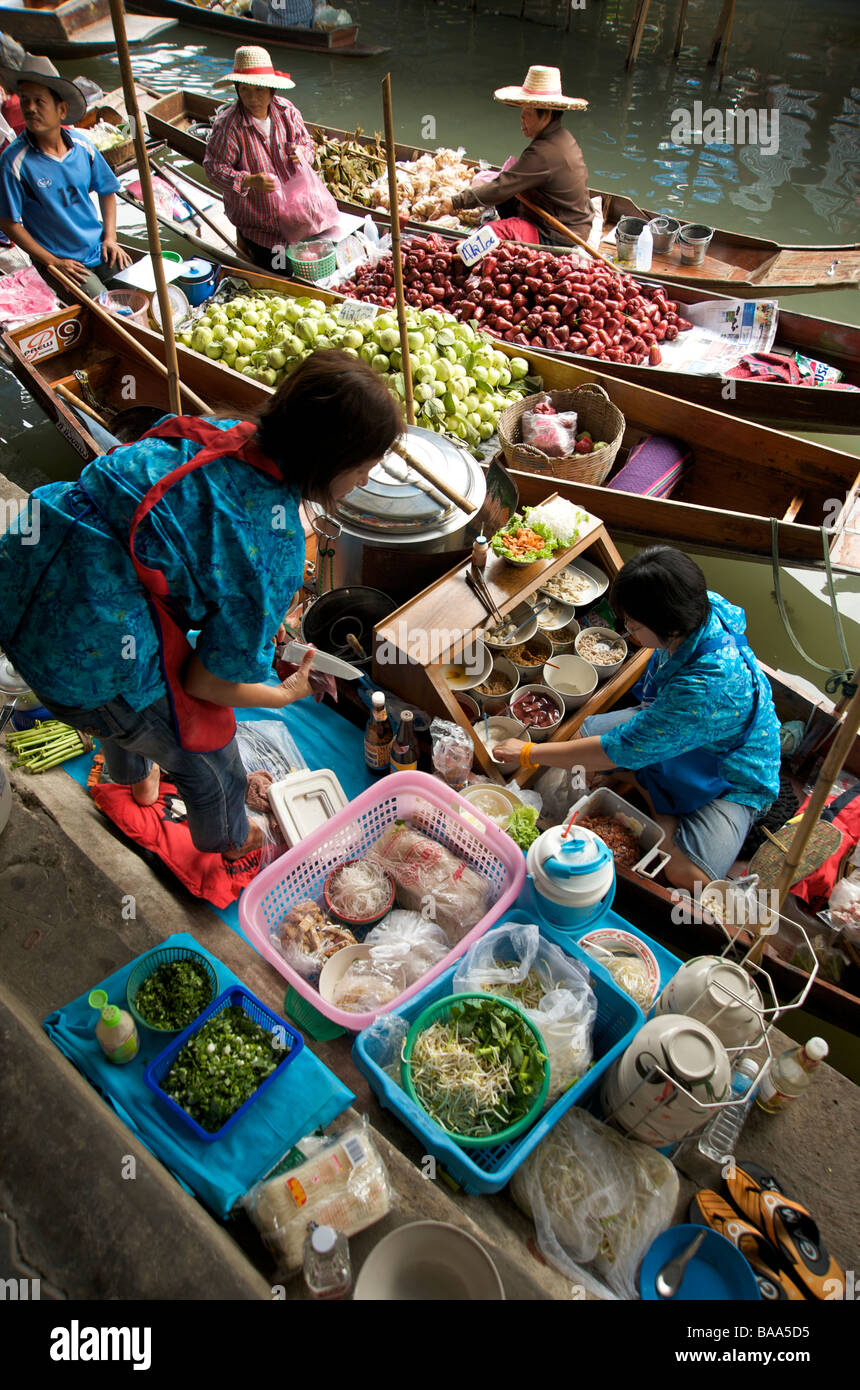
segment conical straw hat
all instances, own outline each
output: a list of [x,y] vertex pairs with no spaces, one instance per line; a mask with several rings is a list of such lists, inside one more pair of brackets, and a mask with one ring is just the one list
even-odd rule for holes
[[534,65],[529,68],[525,81],[521,87],[514,86],[497,89],[494,94],[496,100],[505,104],[521,106],[531,105],[536,107],[563,110],[585,110],[589,104],[585,99],[565,96],[562,92],[560,69],[553,67]]

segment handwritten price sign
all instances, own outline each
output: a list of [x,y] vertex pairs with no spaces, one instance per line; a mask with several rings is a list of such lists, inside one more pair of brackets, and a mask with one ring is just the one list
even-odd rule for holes
[[476,264],[499,245],[499,239],[489,227],[485,227],[478,230],[475,234],[464,241],[459,248],[459,255],[464,264],[469,268]]
[[376,305],[348,298],[342,302],[339,307],[338,318],[341,323],[353,324],[371,320],[376,317],[378,309]]

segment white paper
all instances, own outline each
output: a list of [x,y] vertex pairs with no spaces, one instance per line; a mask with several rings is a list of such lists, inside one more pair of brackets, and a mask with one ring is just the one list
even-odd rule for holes
[[471,267],[478,263],[481,259],[500,244],[499,239],[490,227],[482,227],[472,236],[463,241],[459,248],[460,258],[467,267]]
[[[717,376],[738,363],[747,353],[770,352],[775,341],[778,321],[778,303],[774,300],[731,300],[705,301],[691,305],[679,304],[678,313],[693,324],[693,328],[680,333],[673,342],[660,344],[663,364],[654,370],[665,369],[700,375]],[[671,299],[671,287],[666,287],[666,297]]]
[[[140,261],[133,264],[117,274],[115,278],[116,283],[138,288],[147,293],[153,293],[156,289],[152,257],[146,254]],[[180,276],[183,271],[183,263],[170,260],[163,259],[164,276],[168,283]]]

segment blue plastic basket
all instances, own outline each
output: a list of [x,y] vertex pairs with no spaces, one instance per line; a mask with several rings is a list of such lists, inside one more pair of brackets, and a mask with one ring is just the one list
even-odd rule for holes
[[[561,1095],[525,1134],[497,1148],[464,1151],[394,1082],[367,1048],[368,1029],[358,1035],[351,1051],[357,1066],[385,1108],[392,1110],[421,1143],[423,1152],[434,1156],[466,1194],[495,1193],[506,1185],[517,1169],[568,1109],[583,1102],[602,1082],[603,1076],[645,1020],[632,998],[619,989],[607,972],[562,934],[558,943],[563,951],[589,969],[598,1007],[592,1036],[594,1064],[581,1079]],[[412,1023],[427,1006],[453,992],[453,978],[458,967],[458,961],[423,990],[393,1011]],[[534,916],[516,909],[504,915],[494,926],[534,920]]]
[[[235,985],[222,993],[205,1011],[161,1052],[145,1069],[144,1082],[170,1111],[203,1142],[210,1143],[222,1137],[254,1103],[261,1094],[299,1054],[304,1045],[303,1039],[287,1023],[241,985]],[[211,1132],[205,1130],[163,1090],[161,1084],[166,1078],[180,1050],[204,1025],[211,1017],[229,1007],[238,1005],[255,1022],[270,1031],[277,1029],[283,1031],[286,1054],[281,1062],[261,1083],[254,1092],[217,1131]]]

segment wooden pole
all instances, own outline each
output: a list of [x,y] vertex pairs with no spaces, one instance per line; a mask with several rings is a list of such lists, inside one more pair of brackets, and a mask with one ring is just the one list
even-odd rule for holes
[[735,12],[736,4],[736,0],[730,0],[730,7],[727,18],[725,34],[723,40],[723,47],[718,85],[718,90],[722,89],[724,79],[726,70],[728,52]]
[[[811,796],[788,848],[775,885],[778,910],[782,907],[792,885],[796,881],[798,867],[829,795],[841,769],[848,757],[854,740],[860,728],[860,687],[846,706],[843,720],[822,765]],[[749,953],[748,960],[754,964],[760,960],[767,937],[762,935]],[[853,680],[860,685],[860,666],[854,673]]]
[[166,370],[171,413],[181,414],[180,383],[173,322],[173,314],[164,273],[158,224],[150,168],[126,33],[123,0],[109,0],[111,16],[116,42],[126,106],[129,117],[135,149],[136,163],[140,177],[149,243],[161,316],[161,328],[164,339]]
[[673,52],[673,56],[677,58],[679,54],[683,41],[683,35],[688,4],[688,0],[681,0],[681,4],[678,21]]
[[[87,309],[108,325],[115,334],[154,371],[163,378],[169,378],[167,367],[124,328],[117,316],[109,312],[96,302],[89,300],[86,304]],[[180,383],[177,375],[176,379],[177,385],[194,407],[203,414],[212,414],[211,407],[188,387]],[[79,299],[80,291],[61,271],[51,267],[51,273],[65,289],[74,297]],[[175,414],[181,414],[181,405],[177,404],[177,409],[171,408]]]
[[517,201],[529,210],[540,216],[555,230],[559,231],[575,243],[587,251],[594,259],[601,260],[615,270],[616,268],[611,260],[602,253],[588,245],[586,241],[567,227],[552,215],[526,198],[523,194],[516,194]]
[[393,269],[397,311],[401,345],[402,370],[404,378],[406,419],[409,426],[414,425],[415,416],[411,362],[406,321],[401,246],[398,190],[396,176],[392,102],[390,73],[383,79],[382,90],[388,175]]

